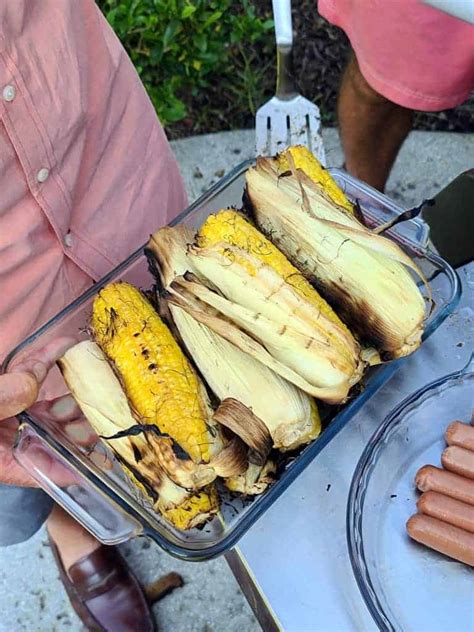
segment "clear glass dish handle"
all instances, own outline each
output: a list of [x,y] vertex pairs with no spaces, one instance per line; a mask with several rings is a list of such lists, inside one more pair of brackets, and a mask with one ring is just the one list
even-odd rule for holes
[[[364,215],[369,226],[377,226],[398,218],[409,210],[402,207],[384,194],[364,183],[359,181],[343,170],[332,167],[329,171],[350,198],[357,201],[364,209]],[[396,229],[389,229],[383,236],[396,235],[416,250],[433,249],[429,236],[430,230],[429,226],[419,214],[397,225]]]
[[71,515],[86,529],[103,544],[116,545],[142,534],[143,530],[142,526],[109,497],[105,495],[49,445],[29,424],[23,423],[19,428],[13,454],[15,459],[50,497]]

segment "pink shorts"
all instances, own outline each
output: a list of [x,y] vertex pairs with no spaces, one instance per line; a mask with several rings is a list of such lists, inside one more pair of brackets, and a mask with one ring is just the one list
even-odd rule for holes
[[467,100],[474,89],[474,26],[424,4],[419,0],[318,0],[318,12],[329,21],[345,31],[356,55],[362,74],[374,90],[391,101],[410,109],[424,111],[437,111],[454,107]]

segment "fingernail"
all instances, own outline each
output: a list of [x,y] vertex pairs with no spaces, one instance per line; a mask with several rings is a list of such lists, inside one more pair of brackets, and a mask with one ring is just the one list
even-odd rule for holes
[[89,434],[87,429],[85,428],[83,422],[76,425],[70,424],[65,428],[66,432],[70,439],[77,442],[83,441]]
[[88,423],[84,421],[79,421],[70,423],[65,426],[65,430],[69,438],[75,442],[88,445],[97,441],[97,436],[96,434]]
[[76,412],[80,412],[75,401],[71,396],[65,396],[55,401],[52,405],[50,409],[50,413],[56,418],[60,420],[65,418],[67,419]]

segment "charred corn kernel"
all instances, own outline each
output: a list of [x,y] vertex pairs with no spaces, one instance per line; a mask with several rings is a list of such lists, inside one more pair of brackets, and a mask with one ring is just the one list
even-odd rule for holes
[[[105,441],[117,456],[125,472],[131,481],[151,502],[155,510],[159,513],[174,526],[181,530],[188,530],[206,523],[219,510],[219,498],[215,486],[211,484],[199,490],[187,490],[175,484],[159,467],[159,455],[153,452],[152,448],[143,435],[139,435],[133,440],[129,440],[129,446],[133,447],[133,455],[127,445],[127,438],[124,437]],[[143,463],[136,461],[136,456],[144,452],[153,463],[156,473],[153,487],[150,487],[150,482],[144,473]],[[127,459],[122,456],[125,452]]]
[[209,432],[207,424],[212,413],[203,396],[201,384],[168,328],[139,290],[127,283],[113,283],[102,289],[94,302],[92,324],[96,341],[113,363],[120,376],[128,398],[133,408],[144,422],[158,425],[161,432],[168,434],[184,449],[194,462],[210,462],[212,444],[209,440]]
[[128,477],[161,514],[179,529],[187,529],[205,522],[219,508],[215,489],[211,486],[197,492],[191,492],[175,484],[166,474],[160,464],[160,438],[144,430],[137,432],[138,422],[132,413],[127,399],[120,383],[108,362],[107,358],[98,345],[91,341],[84,341],[69,349],[58,363],[68,387],[88,421],[104,442],[116,456]]
[[277,162],[280,172],[289,171],[290,165],[288,154],[290,154],[297,169],[301,169],[314,183],[318,185],[323,189],[330,199],[350,213],[354,215],[354,210],[353,205],[330,174],[310,151],[309,149],[300,145],[290,147],[276,157]]
[[336,306],[345,322],[363,339],[373,344],[385,360],[409,354],[420,345],[425,312],[424,298],[408,270],[410,269],[428,285],[423,273],[396,243],[373,232],[331,200],[324,190],[310,179],[296,171],[280,178],[278,160],[270,158],[258,158],[256,166],[248,170],[246,176],[246,194],[253,211],[253,218],[261,231],[271,236],[272,240],[311,282]]
[[[308,281],[275,245],[239,213],[233,210],[228,209],[209,216],[197,233],[196,240],[198,246],[203,248],[221,243],[225,243],[242,249],[254,256],[263,263],[271,267],[300,295],[308,301],[334,323],[348,334],[351,335],[348,329],[328,304],[318,293]],[[236,255],[229,250],[226,254],[230,264]],[[241,257],[238,261],[243,264]],[[243,263],[249,267],[250,263]]]

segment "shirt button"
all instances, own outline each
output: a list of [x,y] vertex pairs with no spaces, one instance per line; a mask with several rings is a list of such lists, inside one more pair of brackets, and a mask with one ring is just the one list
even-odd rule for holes
[[66,247],[71,248],[73,245],[73,237],[71,233],[72,232],[67,232],[65,236],[64,237],[64,244]]
[[3,88],[2,95],[4,100],[8,102],[9,102],[13,101],[16,95],[16,90],[14,86],[12,85],[7,85]]
[[49,169],[45,168],[41,168],[37,173],[36,178],[38,182],[42,183],[46,181],[49,175]]

